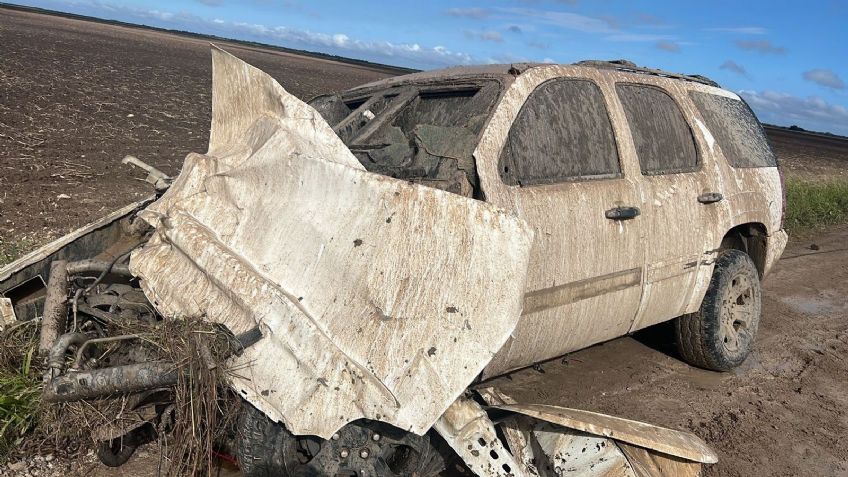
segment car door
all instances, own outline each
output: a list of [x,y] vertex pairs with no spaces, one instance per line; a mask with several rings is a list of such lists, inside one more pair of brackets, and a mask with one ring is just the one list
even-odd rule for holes
[[[495,357],[483,375],[490,376],[557,356],[627,333],[640,301],[643,260],[642,219],[638,216],[640,200],[637,185],[621,166],[620,156],[601,83],[582,77],[555,78],[544,81],[544,75],[532,75],[527,81],[534,80],[540,84],[522,84],[521,76],[490,122],[497,125],[502,121],[503,111],[520,106],[497,158],[497,177],[491,167],[478,165],[482,169],[484,192],[488,200],[511,210],[534,227],[535,235],[530,261],[523,314],[512,337]],[[516,89],[533,93],[512,94]]]
[[699,146],[686,115],[674,96],[676,88],[669,84],[666,89],[654,84],[641,84],[634,82],[617,82],[615,86],[616,95],[622,107],[641,172],[640,186],[647,200],[643,212],[643,223],[647,233],[645,245],[645,283],[641,305],[632,326],[631,331],[670,319],[690,311],[694,290],[699,268],[711,264],[709,249],[714,234],[710,224],[716,224],[718,215],[722,213],[720,176]]

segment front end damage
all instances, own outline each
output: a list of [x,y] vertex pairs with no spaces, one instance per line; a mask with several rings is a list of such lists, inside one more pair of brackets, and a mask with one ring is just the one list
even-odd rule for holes
[[470,389],[476,378],[510,336],[520,318],[532,233],[526,223],[482,201],[367,172],[317,111],[292,96],[267,75],[220,50],[213,49],[213,119],[208,153],[189,155],[176,181],[154,174],[161,197],[130,206],[0,270],[4,317],[10,321],[42,318],[41,351],[47,365],[44,400],[59,402],[123,397],[136,419],[99,429],[103,461],[114,466],[125,460],[125,451],[168,431],[168,393],[183,373],[180,363],[157,354],[136,333],[122,334],[125,321],[166,328],[177,322],[199,320],[214,326],[205,339],[231,370],[228,383],[245,402],[242,442],[272,434],[279,445],[262,456],[261,443],[240,446],[240,459],[247,475],[261,475],[270,465],[282,475],[436,475],[457,456],[476,475],[613,475],[630,476],[699,475],[701,463],[716,462],[716,455],[694,435],[588,412],[515,402],[495,389]]

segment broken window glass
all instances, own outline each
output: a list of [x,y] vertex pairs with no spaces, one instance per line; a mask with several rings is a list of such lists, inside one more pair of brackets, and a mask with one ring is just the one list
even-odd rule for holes
[[[364,101],[344,103],[345,109],[338,105],[326,105],[327,117],[339,118],[338,112],[346,110],[351,112],[334,127],[362,164],[369,171],[430,186],[471,197],[479,197],[479,183],[473,156],[479,134],[501,89],[499,82],[489,81],[483,83],[448,86],[407,86],[375,94]],[[376,114],[369,105],[380,106]]]

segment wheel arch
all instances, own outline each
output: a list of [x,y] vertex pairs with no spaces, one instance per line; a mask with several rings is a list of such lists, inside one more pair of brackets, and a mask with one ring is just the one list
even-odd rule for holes
[[726,232],[722,239],[719,250],[739,250],[745,253],[751,258],[755,265],[761,279],[763,278],[765,272],[767,257],[768,234],[766,226],[762,223],[758,222],[748,222],[742,224],[736,225]]

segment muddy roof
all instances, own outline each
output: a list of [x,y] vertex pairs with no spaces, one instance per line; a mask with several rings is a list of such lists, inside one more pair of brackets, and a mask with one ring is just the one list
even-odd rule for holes
[[358,91],[372,89],[380,89],[408,83],[416,83],[441,82],[454,80],[459,81],[481,78],[493,78],[514,77],[532,67],[543,65],[542,63],[515,63],[511,64],[497,64],[473,66],[458,66],[420,72],[387,78],[359,86],[349,91]]
[[[381,89],[404,84],[413,83],[447,82],[489,78],[501,79],[514,77],[532,68],[547,65],[546,63],[513,63],[511,64],[497,64],[473,66],[459,66],[420,72],[388,78],[365,84],[352,89],[348,92],[360,92],[372,89]],[[699,83],[719,87],[717,83],[701,75],[690,75],[639,66],[632,62],[625,60],[604,61],[600,60],[585,60],[572,64],[579,66],[620,71],[631,73],[643,74]]]

